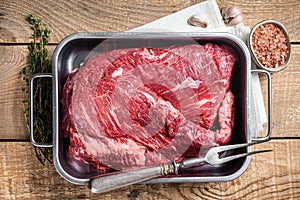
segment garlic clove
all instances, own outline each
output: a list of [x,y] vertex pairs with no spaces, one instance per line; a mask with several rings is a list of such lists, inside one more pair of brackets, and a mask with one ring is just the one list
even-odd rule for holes
[[209,24],[208,20],[207,20],[202,16],[199,15],[199,14],[195,14],[193,15],[188,19],[188,23],[189,25],[201,27],[206,28]]
[[236,25],[242,23],[243,21],[242,9],[238,6],[225,6],[221,11],[223,18],[226,24],[230,26]]
[[230,6],[226,11],[224,16],[225,20],[236,17],[237,16],[241,14],[242,12],[241,8],[238,6]]
[[232,18],[228,21],[228,25],[232,26],[235,25],[239,24],[243,22],[243,16],[244,15],[240,14],[238,15],[233,18]]
[[225,17],[225,13],[226,15],[227,11],[231,6],[227,6],[225,7],[221,10],[221,14],[224,19]]

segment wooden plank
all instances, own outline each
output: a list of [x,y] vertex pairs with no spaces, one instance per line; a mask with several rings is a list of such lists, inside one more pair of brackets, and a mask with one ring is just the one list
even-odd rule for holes
[[[76,0],[65,1],[61,0],[55,1],[56,0],[40,1],[36,0],[32,1],[22,0],[2,0],[0,3],[0,42],[5,43],[27,43],[30,39],[31,31],[25,19],[29,13],[31,13],[42,19],[48,26],[52,32],[50,40],[51,43],[57,43],[68,35],[77,32],[122,32],[139,26],[195,4],[203,1],[201,0],[192,0],[188,1],[184,0],[148,1],[141,0],[127,1],[111,0],[113,1],[92,1],[88,4],[86,1]],[[300,42],[300,3],[296,0],[281,1],[277,0],[261,1],[248,0],[244,1],[236,0],[217,0],[220,9],[227,5],[238,5],[243,9],[245,21],[245,24],[251,27],[263,19],[274,19],[279,21],[285,25],[290,35],[291,41],[296,42]],[[276,15],[273,14],[276,10]]]
[[255,150],[268,149],[273,149],[274,152],[253,156],[250,165],[244,174],[240,177],[230,182],[214,183],[193,183],[171,184],[159,184],[141,185],[137,184],[113,191],[101,194],[92,194],[86,186],[80,186],[69,183],[59,176],[53,166],[49,164],[43,167],[35,157],[33,148],[29,142],[0,142],[0,147],[2,150],[0,153],[0,199],[76,199],[80,198],[85,199],[147,199],[152,200],[161,199],[180,199],[184,200],[197,199],[273,199],[300,199],[300,159],[299,155],[300,143],[299,139],[292,140],[277,140],[254,147]]
[[[300,58],[300,45],[293,45],[292,52],[292,58],[290,63],[288,67],[284,70],[280,72],[272,74],[272,111],[272,115],[273,121],[272,125],[273,129],[273,137],[300,137],[299,129],[300,129],[300,91],[299,83],[300,79]],[[267,97],[267,82],[266,77],[261,76],[261,82],[264,96]]]
[[18,47],[2,46],[0,47],[2,55],[0,59],[1,64],[0,65],[1,75],[0,84],[0,88],[1,93],[0,98],[0,130],[0,139],[19,139],[28,138],[28,135],[24,121],[23,110],[23,106],[22,101],[24,97],[22,90],[22,88],[24,85],[21,79],[21,69],[26,66],[27,62],[27,52],[26,47]]
[[[26,46],[10,46],[0,45],[0,50],[1,54],[0,61],[0,89],[1,93],[0,98],[0,139],[28,139],[29,137],[24,117],[23,110],[23,105],[22,101],[29,97],[21,89],[27,84],[22,80],[21,71],[23,68],[29,65],[29,57],[28,59],[29,52]],[[49,53],[51,56],[54,49],[54,46],[49,46]]]
[[[0,70],[1,74],[0,85],[0,92],[1,90],[0,101],[0,113],[0,139],[27,139],[29,138],[24,121],[22,100],[25,97],[21,90],[25,83],[21,79],[20,72],[28,63],[27,55],[29,54],[26,46],[10,46],[0,45],[0,52],[2,52],[2,56],[0,58]],[[299,67],[300,53],[300,45],[293,45],[292,51],[293,55],[290,65],[286,70],[272,75],[273,83],[273,133],[273,137],[300,137],[299,128],[300,130],[300,108],[299,104],[300,100],[300,89],[299,85],[300,75]],[[265,79],[262,77],[263,92],[266,93],[266,88]],[[49,53],[51,56],[55,46],[50,46]]]

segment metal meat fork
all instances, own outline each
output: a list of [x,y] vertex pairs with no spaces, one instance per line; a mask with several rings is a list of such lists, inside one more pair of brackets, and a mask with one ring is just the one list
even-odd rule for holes
[[259,153],[268,152],[273,150],[262,150],[250,152],[243,153],[235,155],[226,156],[224,157],[219,155],[223,152],[239,148],[250,146],[262,142],[254,142],[250,143],[246,143],[231,145],[220,146],[209,149],[205,156],[200,158],[193,158],[184,160],[180,162],[173,161],[167,164],[163,164],[158,166],[140,169],[135,170],[131,171],[119,172],[114,173],[104,176],[98,176],[91,179],[89,185],[91,188],[92,192],[99,193],[104,192],[122,187],[144,181],[157,177],[164,175],[171,174],[169,173],[177,174],[180,168],[188,168],[196,166],[205,163],[212,165],[217,165],[221,164],[240,158]]
[[225,157],[220,156],[220,153],[231,150],[249,146],[260,143],[262,142],[252,142],[250,143],[246,143],[230,145],[220,146],[211,148],[205,155],[204,157],[200,158],[193,158],[184,160],[181,162],[176,164],[179,164],[178,168],[187,168],[192,167],[198,165],[202,163],[207,163],[211,165],[217,165],[221,164],[240,158],[259,153],[269,152],[273,150],[262,150],[250,152],[243,153],[235,155],[232,155]]

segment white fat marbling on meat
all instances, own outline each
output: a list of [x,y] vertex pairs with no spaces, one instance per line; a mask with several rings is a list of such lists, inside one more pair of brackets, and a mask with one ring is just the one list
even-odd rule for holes
[[118,68],[113,72],[111,76],[112,76],[112,78],[118,77],[122,76],[123,72],[123,68],[119,67],[121,68]]

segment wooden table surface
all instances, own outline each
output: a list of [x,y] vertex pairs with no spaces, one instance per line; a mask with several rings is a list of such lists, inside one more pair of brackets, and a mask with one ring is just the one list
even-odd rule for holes
[[[292,59],[287,69],[281,72],[272,75],[273,85],[272,89],[273,107],[273,133],[271,141],[253,149],[271,149],[275,151],[259,156],[254,156],[246,172],[240,177],[230,182],[214,183],[197,183],[134,185],[102,194],[92,194],[87,187],[71,184],[58,175],[53,165],[49,164],[42,166],[35,156],[24,121],[22,107],[23,94],[21,89],[24,85],[19,73],[23,67],[29,64],[27,45],[30,41],[31,30],[25,18],[31,13],[42,19],[52,32],[49,47],[51,54],[58,42],[68,35],[77,32],[122,32],[139,26],[200,2],[202,0],[168,0],[164,1],[152,0],[110,0],[93,0],[89,1],[75,0],[50,0],[46,1],[34,0],[0,0],[0,150],[0,199],[142,199],[252,199],[300,199],[300,86],[300,0],[278,0],[259,1],[251,0],[217,0],[220,9],[226,5],[238,5],[244,10],[245,24],[251,27],[261,20],[268,19],[274,19],[284,24],[288,30],[292,44]],[[266,93],[265,80],[262,79],[263,92]]]

